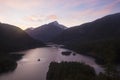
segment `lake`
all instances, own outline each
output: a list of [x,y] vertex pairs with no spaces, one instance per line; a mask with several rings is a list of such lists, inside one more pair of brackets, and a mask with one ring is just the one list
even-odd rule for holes
[[[2,74],[0,77],[0,80],[46,80],[46,74],[49,68],[49,66],[50,62],[54,61],[58,62],[65,61],[82,62],[91,66],[94,68],[97,74],[100,72],[103,72],[103,68],[98,65],[95,63],[95,59],[92,58],[87,56],[76,54],[77,55],[72,55],[72,54],[69,56],[62,55],[61,52],[66,51],[68,50],[66,49],[54,47],[46,47],[42,48],[38,48],[32,49],[26,51],[18,52],[15,53],[19,54],[25,54],[22,59],[17,62],[18,64],[17,68],[12,72]],[[40,62],[39,60],[40,58]]]

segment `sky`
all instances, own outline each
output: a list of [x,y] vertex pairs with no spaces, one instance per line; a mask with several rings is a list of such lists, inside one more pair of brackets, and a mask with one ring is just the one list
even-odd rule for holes
[[83,24],[84,23],[93,21],[106,15],[112,14],[120,12],[120,0],[0,0],[0,22],[5,23],[11,24],[19,27],[24,30],[30,27],[37,27],[42,25],[45,24],[49,23],[53,21],[57,21],[61,24],[66,25],[64,26],[70,27]]

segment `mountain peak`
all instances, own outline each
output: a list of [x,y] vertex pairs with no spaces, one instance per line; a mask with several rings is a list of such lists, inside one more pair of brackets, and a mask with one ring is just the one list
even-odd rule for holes
[[54,21],[48,24],[49,25],[54,25],[62,29],[66,29],[68,27],[65,27],[65,26],[58,23],[58,21]]
[[59,25],[60,24],[56,21],[54,21],[50,23],[49,24]]
[[34,29],[35,30],[25,31],[33,38],[44,42],[48,42],[51,41],[62,32],[68,27],[66,27],[60,24],[56,21],[46,24]]

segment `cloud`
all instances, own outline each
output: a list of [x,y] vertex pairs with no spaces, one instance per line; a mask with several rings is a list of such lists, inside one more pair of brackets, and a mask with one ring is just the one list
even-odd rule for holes
[[25,17],[24,20],[34,22],[43,22],[51,20],[57,20],[58,19],[57,15],[51,14],[53,15],[33,15]]
[[117,0],[113,1],[113,2],[106,5],[100,10],[96,10],[95,13],[92,14],[95,16],[99,16],[99,17],[103,16],[108,15],[108,14],[113,12],[115,7],[119,2],[120,4],[120,0]]
[[50,21],[58,20],[64,24],[64,25],[68,25],[71,26],[80,24],[85,22],[92,21],[103,16],[113,13],[118,12],[120,12],[119,6],[120,2],[120,0],[0,0],[0,20],[8,23],[17,25],[17,24],[30,27],[33,26],[39,26],[45,23],[52,22]]
[[82,5],[87,6],[85,5],[89,6],[93,6],[97,4],[98,2],[98,0],[88,0],[90,1],[86,0],[78,0],[74,1],[76,0],[71,0],[71,2],[67,2],[67,6],[65,3],[65,7],[70,8],[68,7],[72,8],[70,7],[76,7],[81,5],[84,6]]
[[70,1],[66,0],[51,0],[49,4],[47,6],[60,8],[64,10],[70,9],[76,7],[83,5],[82,6],[84,5],[85,6],[90,6],[90,7],[95,5],[101,0],[68,0]]
[[[96,9],[93,7],[86,9],[82,10],[78,10],[70,13],[68,16],[71,16],[73,18],[79,19],[79,20],[84,18],[86,21],[90,19],[93,19],[93,20],[98,18],[109,14],[112,13],[112,12],[117,4],[120,3],[120,0],[116,0],[103,6],[99,6],[102,7],[100,9]],[[98,5],[97,4],[97,6],[98,6]],[[92,20],[90,20],[90,21],[91,21]]]
[[[69,12],[69,14],[65,15],[67,16],[63,18],[61,22],[69,26],[73,26],[82,24],[88,22],[93,21],[106,15],[114,13],[114,9],[116,8],[116,4],[117,6],[120,2],[120,0],[113,0],[115,1],[105,3],[104,5],[100,5],[99,1],[97,1],[97,3],[95,5],[90,7],[91,8],[87,8],[82,10],[77,10]],[[98,7],[99,7],[99,9],[95,8]]]
[[43,16],[37,15],[33,15],[25,17],[24,18],[25,21],[35,22],[39,22],[43,20],[42,17]]
[[42,4],[42,1],[40,0],[0,0],[0,4],[5,7],[7,7],[17,9],[24,9],[22,10],[27,9],[28,9],[36,7],[40,4]]
[[46,20],[55,20],[59,18],[55,15],[50,15],[46,17]]

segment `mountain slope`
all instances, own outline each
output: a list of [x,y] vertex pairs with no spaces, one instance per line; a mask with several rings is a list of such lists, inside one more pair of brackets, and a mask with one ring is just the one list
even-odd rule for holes
[[27,34],[22,30],[19,28],[15,26],[7,24],[1,23],[0,24],[0,51],[5,52],[10,51],[14,51],[24,49],[30,48],[40,45],[38,46],[42,46],[45,45],[41,42],[39,42],[33,39]]
[[83,43],[92,42],[100,40],[106,40],[110,39],[119,38],[120,32],[120,13],[116,13],[118,14],[114,14],[106,16],[102,18],[96,20],[92,22],[83,24],[79,26],[77,26],[64,30],[62,34],[57,37],[54,41],[57,43],[64,44],[71,44],[72,41],[73,45],[75,43],[79,44]]
[[54,22],[40,26],[40,27],[33,29],[27,29],[26,31],[29,35],[35,39],[40,40],[44,42],[48,42],[55,38],[57,36],[64,30],[66,29],[66,27],[62,25],[61,25],[56,21]]
[[79,26],[74,27],[67,29],[61,34],[57,37],[56,38],[53,42],[59,44],[63,44],[68,50],[68,48],[75,51],[79,53],[82,53],[87,55],[92,56],[95,58],[97,63],[103,64],[107,64],[106,62],[108,61],[109,64],[109,60],[111,60],[110,64],[111,63],[116,64],[120,64],[120,33],[120,13],[116,13],[118,14],[114,14],[103,17],[92,22],[83,24]]

